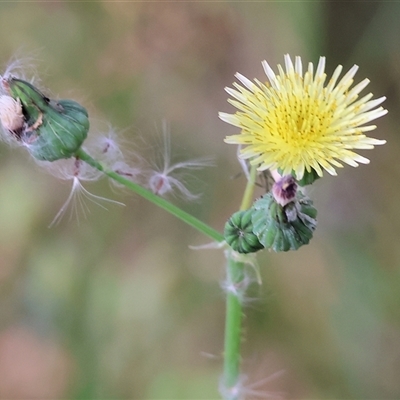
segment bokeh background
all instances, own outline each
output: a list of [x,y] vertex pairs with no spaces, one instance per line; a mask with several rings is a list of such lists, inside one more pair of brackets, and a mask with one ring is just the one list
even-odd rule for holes
[[[33,76],[55,96],[78,99],[88,108],[94,124],[109,124],[122,133],[129,148],[149,158],[158,148],[163,118],[169,122],[173,152],[177,160],[213,155],[217,166],[196,172],[189,188],[203,194],[199,202],[172,201],[221,231],[227,218],[237,209],[245,183],[235,156],[236,149],[223,143],[224,137],[237,131],[217,118],[217,111],[233,112],[223,88],[231,85],[238,70],[249,78],[265,79],[260,61],[267,59],[272,66],[283,62],[283,54],[301,55],[304,61],[317,63],[319,55],[326,55],[328,75],[341,63],[346,71],[354,64],[361,66],[355,80],[372,79],[367,89],[377,97],[385,95],[388,115],[377,121],[378,128],[371,136],[387,140],[389,144],[362,154],[371,159],[371,165],[340,170],[338,178],[327,176],[313,185],[310,193],[319,211],[319,226],[311,243],[293,254],[262,253],[259,258],[263,286],[253,285],[246,306],[243,333],[243,373],[247,376],[246,385],[262,392],[259,398],[279,397],[290,399],[396,399],[400,397],[400,227],[399,186],[400,2],[265,1],[227,2],[164,1],[24,2],[0,2],[0,62],[4,71],[13,56],[35,65]],[[108,211],[88,202],[87,218],[67,215],[56,227],[47,228],[69,194],[71,182],[62,182],[42,170],[23,150],[0,145],[0,398],[107,399],[217,399],[221,371],[224,319],[224,294],[220,286],[224,276],[224,258],[219,250],[191,250],[188,246],[206,244],[209,240],[137,196],[112,188],[106,180],[84,186],[94,194],[124,202],[126,207],[107,205]]]

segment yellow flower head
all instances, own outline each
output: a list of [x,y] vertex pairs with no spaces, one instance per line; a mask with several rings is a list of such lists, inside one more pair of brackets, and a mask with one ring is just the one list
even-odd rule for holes
[[336,176],[335,167],[342,167],[340,161],[355,167],[360,163],[369,163],[368,159],[355,153],[352,149],[372,149],[376,145],[383,145],[386,141],[366,137],[364,133],[375,129],[376,125],[364,125],[369,122],[386,114],[387,110],[377,106],[384,101],[385,97],[373,100],[371,92],[358,100],[358,95],[370,82],[366,79],[350,89],[358,66],[354,65],[338,82],[342,69],[341,64],[336,68],[331,78],[326,84],[325,57],[320,57],[315,74],[313,64],[309,62],[307,70],[303,76],[301,57],[296,56],[294,66],[289,55],[285,55],[285,70],[278,64],[279,75],[275,74],[267,62],[263,61],[262,65],[269,81],[264,84],[257,80],[253,83],[238,72],[235,76],[244,86],[234,83],[235,89],[225,88],[234,99],[227,100],[239,110],[235,114],[219,113],[219,117],[224,121],[240,128],[242,133],[226,137],[224,142],[246,146],[241,151],[241,157],[250,160],[253,165],[257,165],[259,170],[278,169],[284,175],[294,173],[297,179],[302,179],[305,171],[310,172],[314,169],[320,177],[323,169]]

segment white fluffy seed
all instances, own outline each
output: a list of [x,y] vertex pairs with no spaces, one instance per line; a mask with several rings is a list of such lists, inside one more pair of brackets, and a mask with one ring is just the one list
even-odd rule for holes
[[20,101],[6,95],[2,95],[0,98],[0,119],[2,126],[6,129],[10,131],[16,131],[22,128],[24,123],[24,118]]

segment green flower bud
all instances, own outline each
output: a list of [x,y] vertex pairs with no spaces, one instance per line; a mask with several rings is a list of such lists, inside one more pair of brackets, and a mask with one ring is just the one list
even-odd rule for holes
[[304,196],[301,192],[297,192],[295,198],[289,203],[283,206],[277,203],[272,193],[269,193],[254,203],[252,216],[253,232],[258,238],[261,244],[266,248],[270,248],[277,252],[292,250],[296,250],[303,245],[308,244],[312,237],[316,226],[316,219],[317,212],[310,199]]
[[248,210],[235,212],[225,225],[224,234],[225,240],[232,248],[234,250],[240,253],[252,253],[256,252],[264,247],[253,232],[252,218],[253,208]]
[[3,85],[9,92],[12,97],[20,102],[25,121],[24,128],[18,135],[18,139],[22,141],[26,145],[33,156],[39,160],[54,161],[60,159],[72,157],[81,146],[87,135],[89,128],[89,122],[87,110],[76,102],[71,100],[52,100],[47,97],[31,84],[25,81],[12,77],[3,82]]

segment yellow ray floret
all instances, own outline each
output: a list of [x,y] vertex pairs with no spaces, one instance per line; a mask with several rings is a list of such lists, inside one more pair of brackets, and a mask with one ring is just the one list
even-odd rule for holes
[[341,161],[354,167],[361,163],[366,164],[370,160],[355,153],[352,149],[372,149],[376,145],[383,145],[386,141],[367,137],[364,133],[375,129],[376,125],[368,125],[369,122],[386,114],[388,111],[378,106],[385,100],[385,96],[374,100],[371,93],[359,98],[359,94],[370,82],[366,79],[351,88],[358,66],[354,66],[339,80],[343,68],[339,64],[330,80],[326,83],[325,64],[325,57],[320,57],[315,74],[313,64],[309,62],[307,70],[303,76],[301,57],[296,57],[294,66],[289,55],[285,55],[285,70],[279,64],[277,75],[265,60],[262,64],[269,82],[251,81],[238,72],[235,76],[244,86],[234,83],[234,88],[225,88],[233,99],[227,100],[239,110],[235,114],[219,113],[219,117],[224,121],[241,129],[241,133],[226,137],[224,142],[244,146],[241,152],[241,157],[258,166],[258,170],[279,169],[283,175],[295,173],[297,179],[301,179],[305,171],[310,172],[313,168],[321,177],[323,169],[336,176],[335,167],[342,167]]

